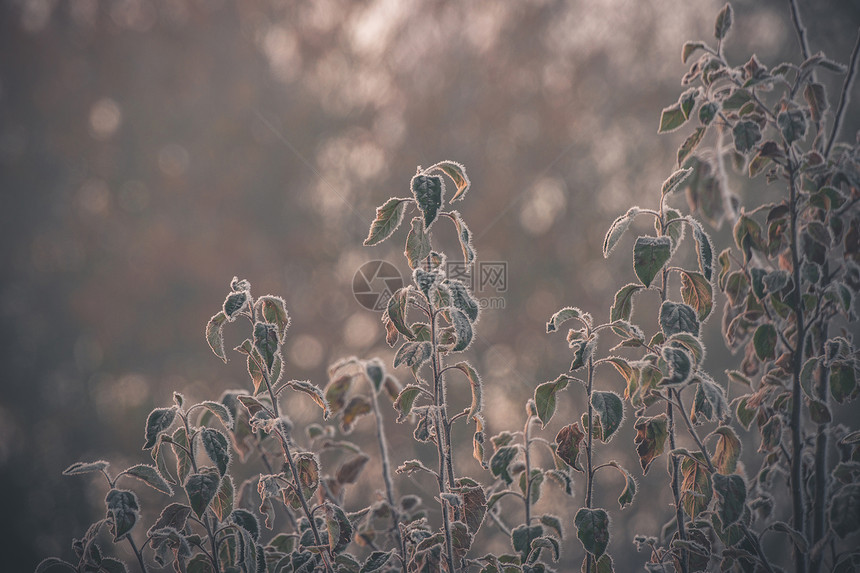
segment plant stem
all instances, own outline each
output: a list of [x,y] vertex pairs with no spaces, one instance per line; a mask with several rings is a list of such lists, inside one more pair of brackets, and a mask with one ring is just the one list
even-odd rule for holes
[[[792,306],[796,321],[797,338],[794,346],[796,350],[793,356],[792,406],[790,427],[792,438],[792,450],[790,476],[793,512],[793,527],[800,532],[804,533],[804,496],[802,480],[802,435],[801,418],[802,398],[800,376],[803,364],[804,343],[806,334],[801,289],[799,243],[797,224],[797,176],[794,161],[790,153],[790,149],[786,146],[785,150],[789,177],[789,198],[790,246],[794,286]],[[806,555],[794,545],[794,555],[797,573],[806,573]]]
[[[823,538],[827,527],[826,510],[828,495],[828,483],[829,479],[828,470],[829,423],[825,422],[818,424],[816,439],[814,467],[814,486],[813,525],[811,542],[813,545]],[[829,368],[823,360],[819,362],[817,391],[819,400],[826,405],[828,404],[829,384]],[[829,332],[829,320],[822,320],[819,355],[825,356],[825,346]],[[821,556],[810,561],[810,573],[817,573],[821,565]]]
[[392,527],[400,556],[402,568],[404,573],[406,572],[406,555],[405,544],[401,534],[399,525],[400,519],[399,511],[396,509],[387,442],[377,396],[375,388],[371,387],[371,401],[377,428],[377,434],[382,466],[382,474],[386,492],[386,496],[392,515]]
[[[671,461],[671,486],[675,508],[678,533],[679,539],[683,541],[687,539],[686,534],[686,530],[680,498],[679,472],[679,463],[678,456],[669,453]],[[675,439],[674,409],[671,400],[667,404],[668,428],[670,447],[671,451],[676,448]],[[688,556],[686,550],[682,549],[680,563],[682,573],[688,573]]]
[[[586,455],[586,474],[587,478],[586,493],[586,508],[591,509],[593,498],[593,483],[594,473],[592,457],[593,451],[593,408],[592,401],[594,364],[593,355],[588,357],[587,368],[587,408],[588,418]],[[586,573],[591,573],[593,558],[589,555],[586,560]]]
[[534,419],[532,415],[528,415],[524,429],[524,451],[525,465],[526,489],[524,498],[525,516],[525,525],[530,527],[531,515],[530,501],[531,495],[531,488],[532,484],[531,475],[530,452],[529,451],[530,439],[529,437],[531,424]]
[[698,434],[695,430],[689,417],[683,405],[680,390],[673,390],[674,393],[679,406],[679,411],[691,436],[692,436],[704,458],[711,473],[715,473],[716,469],[712,462],[711,458]]
[[[450,473],[451,467],[447,460],[448,451],[445,441],[446,434],[444,414],[444,397],[443,382],[440,367],[436,337],[436,313],[428,296],[427,301],[430,312],[430,339],[432,347],[431,354],[432,371],[434,383],[434,422],[436,433],[436,439],[439,462],[438,484],[440,493],[448,493],[448,485],[445,478],[446,470]],[[453,554],[453,546],[448,504],[446,500],[441,499],[443,526],[445,536],[447,565],[450,572],[455,573]],[[453,481],[449,475],[449,482]]]
[[804,60],[808,59],[810,55],[810,51],[806,35],[806,28],[802,25],[798,8],[795,0],[789,0],[789,5],[793,23],[796,31],[801,49],[801,53]]
[[834,121],[833,128],[824,153],[826,160],[829,156],[833,145],[841,128],[843,118],[849,97],[850,90],[856,75],[856,71],[858,58],[858,54],[860,51],[860,29],[858,29],[858,36],[852,51],[849,67],[845,80],[843,84],[839,102]]
[[139,550],[130,533],[126,537],[137,559],[142,572],[143,573],[148,573],[148,570],[143,559],[141,551]]

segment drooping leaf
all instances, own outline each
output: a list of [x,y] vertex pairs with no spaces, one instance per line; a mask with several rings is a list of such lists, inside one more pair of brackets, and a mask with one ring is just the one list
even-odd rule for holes
[[436,164],[425,171],[430,172],[435,169],[440,170],[450,177],[456,186],[456,191],[449,201],[451,203],[462,199],[465,194],[470,188],[470,182],[464,166],[456,161],[446,160]]
[[145,444],[143,447],[144,450],[148,450],[154,446],[160,434],[170,427],[175,417],[176,412],[174,408],[155,408],[149,415],[146,422],[145,433]]
[[573,319],[578,319],[586,325],[591,326],[592,318],[590,314],[575,307],[566,307],[555,313],[550,319],[547,324],[547,334],[558,330],[559,326],[568,320]]
[[61,559],[53,557],[49,557],[40,561],[35,570],[34,573],[57,573],[62,572],[73,573],[77,573],[78,569],[71,564]]
[[376,217],[371,226],[368,237],[364,241],[364,246],[373,246],[380,243],[392,235],[400,225],[403,219],[406,203],[409,199],[395,198],[390,198],[381,206],[376,209]]
[[545,382],[536,387],[534,395],[534,400],[536,405],[537,415],[541,422],[542,427],[545,427],[555,412],[556,406],[556,394],[565,389],[573,378],[566,375],[562,374],[553,381]]
[[463,257],[465,263],[470,264],[473,262],[476,256],[472,243],[471,232],[459,212],[454,210],[446,214],[453,222],[455,226]]
[[618,499],[619,504],[621,509],[632,503],[637,491],[637,483],[631,474],[619,464],[614,461],[610,461],[609,464],[620,472],[625,479],[625,485]]
[[432,249],[429,235],[426,231],[424,225],[424,220],[420,217],[416,217],[412,219],[410,232],[407,236],[404,254],[407,258],[410,267],[414,269],[429,255]]
[[577,511],[574,520],[574,524],[577,529],[577,536],[587,552],[596,558],[600,558],[604,553],[609,541],[609,518],[607,512],[602,509],[594,509],[582,508]]
[[625,214],[618,217],[611,225],[605,236],[603,246],[603,255],[606,259],[614,249],[620,239],[629,227],[633,219],[640,210],[635,207],[629,210]]
[[637,453],[640,459],[640,464],[643,470],[643,474],[646,474],[652,461],[664,451],[665,442],[668,436],[668,419],[665,413],[654,417],[640,417],[633,426],[637,433],[633,442],[637,444]]
[[235,489],[231,475],[224,475],[221,479],[217,492],[210,505],[213,512],[219,520],[224,520],[233,510]]
[[719,502],[717,505],[718,514],[724,527],[726,527],[736,522],[742,515],[746,499],[746,485],[742,477],[736,474],[726,475],[719,473],[713,475],[713,488],[719,498]]
[[99,460],[94,462],[77,462],[71,465],[62,472],[63,475],[74,475],[95,472],[101,471],[107,469],[110,464],[104,460]]
[[468,417],[471,419],[482,410],[483,403],[482,392],[482,383],[480,377],[475,369],[468,362],[464,361],[453,365],[451,367],[461,370],[465,375],[470,384],[472,399],[468,412]]
[[583,432],[579,427],[578,423],[575,422],[562,428],[556,435],[555,442],[557,444],[556,455],[569,466],[575,470],[580,472],[584,471],[579,462],[578,457],[581,452],[581,444],[586,435]]
[[214,354],[220,358],[226,363],[227,359],[224,347],[223,326],[227,321],[227,315],[222,311],[211,317],[207,324],[205,333],[207,342]]
[[664,346],[661,350],[661,356],[666,363],[669,371],[667,376],[660,381],[660,386],[679,386],[685,384],[690,380],[693,370],[693,365],[690,353],[686,350],[678,347],[670,346]]
[[[223,404],[212,401],[205,401],[200,404],[219,419],[225,428],[232,431],[234,428],[235,423],[232,415],[228,409]],[[202,417],[201,418],[201,424],[203,424]]]
[[416,385],[407,385],[400,393],[394,403],[394,408],[400,413],[397,419],[398,423],[403,421],[410,415],[415,400],[421,392],[421,388]]
[[299,380],[290,380],[287,384],[291,389],[309,396],[323,411],[323,418],[327,420],[331,413],[329,403],[321,389],[309,381]]
[[860,527],[860,484],[852,483],[844,486],[835,493],[831,500],[829,514],[831,527],[840,538],[844,538],[848,535],[857,531]]
[[497,449],[491,458],[489,463],[491,472],[493,476],[501,478],[505,483],[509,485],[514,481],[508,470],[510,464],[518,452],[517,446],[504,446]]
[[633,298],[636,293],[644,288],[643,285],[632,283],[621,288],[615,295],[614,302],[610,310],[610,321],[623,320],[630,320],[633,308]]
[[364,396],[358,395],[351,398],[344,409],[341,415],[341,430],[344,434],[348,434],[352,432],[356,420],[361,417],[368,414],[372,411],[372,406],[370,401]]
[[278,335],[278,326],[262,322],[257,322],[254,326],[254,346],[261,356],[269,374],[272,373],[273,368],[276,357],[280,357],[279,349],[280,343]]
[[407,286],[396,291],[389,299],[387,307],[387,315],[391,322],[398,331],[409,340],[413,339],[414,335],[411,329],[406,323],[406,316],[408,307],[409,291]]
[[290,324],[291,320],[287,311],[285,301],[280,297],[271,295],[267,295],[258,298],[255,304],[255,310],[263,321],[277,326],[279,339],[282,340]]
[[180,503],[171,503],[163,509],[155,523],[150,529],[148,533],[161,528],[169,527],[178,530],[184,530],[187,519],[191,512],[191,507]]
[[671,239],[668,237],[657,237],[641,236],[637,238],[634,248],[634,269],[637,276],[645,287],[649,287],[654,278],[663,267],[669,259],[671,255]]
[[563,529],[562,522],[560,518],[555,515],[547,514],[540,517],[541,524],[553,530],[553,531],[559,539],[564,539]]
[[200,472],[190,474],[187,479],[184,486],[192,509],[197,517],[201,520],[207,508],[219,489],[221,480],[217,470],[213,468],[202,468]]
[[436,219],[443,200],[445,186],[441,177],[418,174],[413,177],[410,186],[416,202],[424,217],[425,228],[429,231],[432,224]]
[[688,217],[688,221],[692,227],[695,241],[697,245],[697,255],[700,269],[706,280],[710,282],[712,278],[713,266],[713,250],[710,238],[704,230],[701,224],[694,219]]
[[479,313],[479,305],[471,293],[464,284],[457,280],[449,280],[447,284],[451,297],[451,302],[453,306],[461,311],[473,322],[477,320]]
[[749,120],[742,120],[735,125],[732,130],[735,148],[739,153],[744,154],[750,151],[762,138],[761,130],[758,124]]
[[595,412],[599,417],[602,430],[601,441],[608,442],[620,426],[624,417],[623,403],[620,397],[612,392],[596,391],[592,393],[591,402]]
[[483,488],[479,485],[460,485],[454,490],[462,499],[462,505],[461,509],[465,523],[470,534],[474,535],[479,529],[484,519],[487,508],[487,499]]
[[526,526],[528,525],[521,525],[511,530],[511,535],[512,545],[515,551],[519,553],[524,562],[531,549],[531,543],[543,535],[543,527],[540,525]]
[[677,303],[667,300],[661,306],[659,316],[659,320],[662,331],[667,338],[673,335],[682,332],[686,332],[698,337],[700,326],[696,311],[689,304]]
[[699,514],[707,508],[713,496],[713,488],[710,473],[701,458],[701,454],[697,452],[691,455],[700,461],[695,461],[690,457],[683,457],[680,468],[683,478],[681,486],[682,504],[686,512],[692,519],[696,519]]
[[713,308],[713,290],[710,282],[701,273],[683,271],[681,274],[681,294],[684,302],[695,310],[697,318],[701,322],[705,320],[709,315]]
[[421,342],[407,342],[402,345],[395,356],[394,363],[394,368],[398,367],[401,363],[414,368],[419,366],[431,358],[432,351],[432,347],[431,343],[427,341]]
[[471,322],[465,313],[457,308],[451,308],[450,314],[456,337],[456,343],[451,350],[457,352],[462,351],[468,348],[472,341],[473,335],[473,331]]
[[353,528],[349,520],[343,510],[338,506],[331,503],[326,503],[324,507],[326,528],[328,533],[329,548],[335,554],[343,551],[350,542],[353,535]]
[[[684,161],[688,158],[701,142],[706,131],[706,127],[698,127],[693,132],[684,142],[678,150],[677,153],[677,161],[678,165],[682,165]],[[700,118],[702,117],[701,110],[700,111]]]
[[777,341],[777,333],[775,327],[770,323],[761,324],[756,330],[753,339],[755,351],[759,359],[763,361],[775,359],[775,349]]
[[139,464],[129,468],[122,473],[137,478],[156,490],[171,496],[173,495],[173,490],[165,479],[161,475],[155,467],[144,464]]
[[111,529],[114,534],[114,542],[119,541],[129,533],[136,523],[139,516],[139,504],[138,499],[135,493],[130,491],[125,490],[111,489],[108,493],[105,499],[108,515],[112,521],[112,525]]
[[231,457],[227,438],[220,432],[216,430],[208,428],[201,429],[201,440],[208,457],[215,465],[219,472],[220,476],[224,476],[229,465]]
[[688,41],[683,45],[682,50],[682,63],[687,63],[688,57],[700,49],[703,49],[707,46],[702,42],[692,42]]

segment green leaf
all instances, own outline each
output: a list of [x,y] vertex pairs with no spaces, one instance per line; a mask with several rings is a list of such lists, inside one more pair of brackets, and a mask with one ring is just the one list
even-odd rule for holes
[[592,322],[592,318],[590,314],[575,307],[565,307],[554,314],[549,321],[546,328],[548,333],[557,331],[559,326],[568,320],[573,319],[577,319],[585,325],[590,326]]
[[457,235],[464,258],[464,262],[471,263],[474,261],[476,255],[472,245],[471,232],[465,223],[461,215],[458,211],[454,210],[446,214],[454,223],[457,231]]
[[634,206],[624,214],[615,219],[605,236],[603,246],[603,255],[606,259],[614,249],[620,239],[629,227],[633,219],[640,210]]
[[681,486],[683,508],[692,519],[696,519],[699,514],[707,508],[713,496],[713,490],[710,473],[705,466],[699,452],[692,454],[699,462],[690,457],[684,457],[680,467],[683,478]]
[[637,485],[635,480],[632,475],[628,471],[615,461],[610,461],[609,465],[617,469],[625,479],[625,486],[621,494],[618,499],[619,504],[621,509],[632,503],[637,491]]
[[555,442],[557,444],[556,453],[557,457],[573,469],[580,472],[584,471],[579,462],[578,457],[581,452],[581,444],[586,435],[579,428],[578,422],[575,422],[562,428],[556,435]]
[[860,484],[853,483],[844,486],[833,495],[830,505],[829,515],[830,519],[830,524],[832,528],[840,538],[844,538],[848,535],[857,531],[860,527]]
[[761,325],[756,329],[753,340],[755,352],[759,359],[763,361],[775,359],[775,349],[777,341],[777,333],[775,328],[771,323],[766,323]]
[[631,283],[621,288],[615,295],[614,302],[610,310],[610,321],[623,320],[630,320],[633,309],[633,296],[645,287],[639,284]]
[[[479,485],[459,485],[454,491],[459,494],[463,501],[461,510],[468,532],[473,535],[479,530],[485,516],[487,508],[487,499],[483,487]],[[464,481],[459,479],[458,484]]]
[[218,520],[223,520],[233,510],[234,498],[234,485],[231,475],[224,475],[220,481],[218,491],[213,499],[210,507]]
[[806,120],[802,110],[792,110],[790,111],[783,111],[778,114],[777,119],[777,123],[785,140],[789,145],[798,140],[802,139],[806,132]]
[[688,120],[684,113],[680,102],[676,102],[676,103],[663,109],[661,113],[660,126],[659,124],[658,133],[664,133],[674,131],[684,124]]
[[145,444],[143,447],[144,450],[148,450],[154,446],[160,434],[170,427],[175,417],[176,412],[174,408],[156,408],[148,416],[145,429]]
[[710,282],[712,278],[713,266],[713,253],[712,244],[710,239],[699,222],[692,218],[688,218],[687,221],[691,225],[697,246],[697,255],[700,269],[706,280]]
[[696,311],[692,306],[682,303],[676,303],[666,300],[661,306],[659,316],[659,320],[661,328],[666,337],[670,337],[675,334],[685,332],[698,336],[700,326]]
[[624,417],[623,403],[620,397],[612,392],[596,391],[592,393],[591,403],[598,417],[599,417],[602,430],[601,440],[607,443],[620,426]]
[[698,116],[700,121],[704,126],[708,126],[713,120],[717,115],[719,108],[717,104],[712,102],[709,102],[702,105],[699,110]]
[[706,45],[702,42],[688,42],[683,45],[682,50],[682,63],[687,63],[688,58],[694,53],[698,50],[706,48]]
[[682,168],[671,174],[664,182],[661,189],[661,195],[665,196],[675,191],[693,172],[693,168]]
[[441,171],[450,177],[454,183],[457,189],[449,202],[449,204],[462,199],[465,194],[470,188],[470,182],[464,166],[458,162],[447,160],[438,163],[425,171],[428,172],[437,169]]
[[831,394],[836,402],[841,404],[853,396],[857,386],[855,369],[852,363],[845,361],[834,361],[830,370],[830,388]]
[[663,453],[665,442],[668,436],[668,419],[665,413],[654,417],[640,417],[633,426],[637,433],[633,440],[637,445],[637,453],[640,459],[640,464],[643,470],[643,474],[647,474],[648,469],[652,461],[658,456]]
[[670,258],[672,246],[670,237],[659,237],[641,236],[637,238],[634,248],[634,269],[637,276],[645,287],[649,287],[654,278]]
[[508,471],[508,467],[518,452],[517,446],[504,446],[497,449],[491,458],[489,463],[492,476],[501,478],[505,483],[509,485],[513,482],[513,478]]
[[419,217],[412,218],[411,229],[406,240],[406,244],[404,253],[407,258],[410,267],[414,269],[429,255],[432,249],[429,234],[426,232],[423,219]]
[[77,462],[71,465],[62,472],[63,475],[75,475],[96,472],[104,470],[109,467],[109,462],[103,460],[99,460],[94,462]]
[[[533,505],[537,503],[540,499],[541,485],[544,479],[543,470],[534,468],[530,472],[531,489],[530,491],[531,499],[530,503]],[[526,472],[524,471],[520,473],[519,480],[519,485],[524,497],[526,494],[527,487],[526,478]]]
[[162,510],[159,517],[153,526],[149,529],[148,534],[156,530],[167,527],[182,531],[184,529],[188,518],[191,512],[191,508],[186,505],[178,503],[171,503]]
[[668,366],[668,375],[659,382],[660,386],[679,386],[688,382],[692,376],[693,370],[693,365],[690,353],[684,349],[676,347],[664,346],[661,350],[661,356]]
[[403,344],[395,355],[394,364],[395,369],[402,363],[414,368],[420,366],[429,359],[432,353],[432,346],[430,342],[407,342]]
[[415,337],[411,329],[405,322],[408,307],[409,293],[409,287],[404,287],[397,290],[389,299],[387,307],[387,314],[392,323],[398,331],[408,339],[412,340]]
[[587,552],[596,558],[600,558],[604,553],[609,541],[609,520],[607,512],[602,509],[594,509],[582,508],[577,511],[574,520],[574,524],[577,529],[577,536]]
[[543,535],[543,529],[541,525],[535,525],[531,526],[521,525],[511,530],[512,545],[515,551],[519,552],[524,562],[531,549],[531,542]]
[[359,573],[373,573],[381,570],[388,562],[395,553],[395,550],[391,550],[387,552],[379,551],[372,552],[364,563]]
[[574,357],[570,367],[570,371],[574,371],[583,367],[591,356],[592,356],[596,340],[596,335],[591,338],[577,342],[571,342],[571,348],[573,349]]
[[456,343],[451,350],[457,353],[468,348],[472,341],[473,335],[473,331],[471,322],[464,312],[456,308],[453,308],[449,310],[456,337]]
[[716,39],[721,40],[725,38],[732,25],[733,15],[733,11],[730,4],[727,2],[718,15],[715,24],[715,35]]
[[212,401],[205,401],[200,404],[216,416],[217,416],[227,430],[233,430],[235,423],[233,417],[228,409],[223,404]]
[[526,560],[527,562],[539,559],[540,549],[548,549],[552,551],[552,556],[551,558],[553,562],[558,562],[560,555],[560,545],[558,539],[551,536],[543,536],[531,541],[529,554]]
[[232,322],[235,318],[236,315],[244,309],[248,302],[249,297],[247,291],[242,291],[240,292],[233,292],[227,296],[223,305],[223,311],[227,319]]
[[191,459],[183,448],[189,449],[189,444],[185,428],[181,426],[174,431],[171,438],[172,446],[177,462],[177,475],[180,483],[183,483],[191,471],[192,466]]
[[460,310],[468,317],[471,322],[475,322],[479,314],[479,305],[467,288],[463,283],[455,279],[447,280],[447,285],[451,295],[451,301],[454,307]]
[[219,472],[220,476],[224,476],[230,463],[230,452],[227,438],[220,432],[216,430],[208,428],[201,429],[201,440],[208,457],[216,466]]
[[394,403],[395,410],[399,412],[397,422],[403,422],[410,414],[416,398],[417,398],[421,391],[420,387],[416,385],[407,385],[400,393]]
[[370,228],[369,235],[364,241],[364,246],[373,246],[380,243],[392,235],[400,225],[403,219],[406,203],[410,199],[396,198],[390,198],[381,206],[376,209],[376,217]]
[[197,517],[201,520],[206,510],[218,491],[220,484],[220,477],[217,471],[213,468],[204,468],[198,473],[193,473],[189,475],[184,486],[192,509]]
[[108,493],[105,499],[108,515],[113,522],[111,529],[114,534],[114,543],[120,540],[129,533],[136,523],[139,516],[139,505],[137,496],[133,492],[124,490],[111,489]]
[[344,550],[351,541],[353,534],[353,529],[351,523],[342,509],[336,505],[327,502],[324,507],[326,528],[328,533],[329,548],[335,554]]
[[724,528],[738,521],[742,515],[746,499],[746,485],[742,477],[736,474],[729,475],[713,474],[713,487],[719,498],[719,502],[717,505],[718,514]]
[[329,403],[321,389],[309,381],[299,380],[291,380],[286,384],[293,390],[302,393],[310,397],[323,411],[323,418],[328,419],[332,413],[329,406]]
[[161,475],[155,467],[144,464],[138,464],[126,470],[122,473],[136,478],[142,481],[156,490],[171,496],[173,495],[173,491],[169,484]]
[[[706,129],[705,127],[697,127],[694,131],[684,142],[677,151],[677,161],[679,166],[683,164],[683,163],[698,146],[701,142],[705,133]],[[701,108],[700,110],[700,118],[701,116]]]
[[734,473],[741,453],[741,443],[734,430],[729,426],[720,426],[712,432],[719,436],[712,461],[720,474],[727,475]]
[[540,521],[542,525],[548,527],[554,531],[559,539],[564,539],[563,528],[562,524],[561,519],[554,515],[547,514],[540,517]]
[[227,321],[227,315],[222,311],[211,317],[207,324],[205,333],[207,342],[214,354],[220,358],[226,363],[227,359],[224,347],[223,326]]
[[472,399],[468,412],[468,417],[472,419],[481,412],[483,404],[482,393],[482,383],[479,375],[469,362],[463,361],[451,366],[461,370],[465,375],[470,384]]
[[566,375],[562,374],[553,381],[545,382],[537,386],[535,390],[534,397],[538,417],[541,423],[543,429],[555,413],[556,406],[556,394],[567,387],[572,378]]
[[290,318],[286,308],[286,302],[280,297],[269,295],[258,298],[255,304],[255,309],[259,317],[265,322],[278,326],[278,336],[281,341],[290,325]]
[[700,322],[705,320],[709,315],[713,308],[713,290],[710,281],[701,273],[681,271],[681,289],[682,301],[694,309],[697,317]]
[[735,148],[739,152],[744,154],[751,150],[762,138],[760,127],[755,122],[748,120],[744,120],[737,123],[732,130]]
[[261,356],[269,374],[272,373],[276,357],[279,357],[279,348],[280,342],[278,336],[278,328],[274,325],[261,322],[257,322],[254,326],[254,346]]
[[429,231],[432,224],[437,218],[439,209],[442,204],[445,188],[444,183],[441,177],[418,174],[413,177],[410,185],[413,195],[424,218],[425,228]]

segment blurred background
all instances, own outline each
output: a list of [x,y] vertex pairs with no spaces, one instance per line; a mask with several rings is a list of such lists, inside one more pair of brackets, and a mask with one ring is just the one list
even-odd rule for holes
[[[62,477],[60,471],[77,460],[109,459],[115,469],[151,461],[141,448],[145,418],[152,407],[169,405],[175,389],[198,401],[247,384],[242,359],[223,364],[207,348],[202,329],[219,308],[234,274],[251,281],[254,294],[282,294],[293,319],[286,348],[287,376],[325,385],[327,364],[348,355],[392,361],[377,314],[358,305],[351,292],[352,276],[364,262],[380,258],[407,270],[402,251],[406,230],[377,248],[361,247],[376,207],[390,196],[405,196],[416,168],[449,158],[465,164],[473,185],[457,207],[472,230],[479,260],[508,263],[504,307],[485,311],[467,358],[483,373],[489,432],[521,429],[524,402],[537,384],[567,370],[570,358],[563,336],[545,336],[545,321],[556,309],[573,303],[604,319],[615,291],[632,279],[629,235],[607,262],[600,253],[608,224],[633,202],[650,207],[663,180],[675,169],[675,152],[689,130],[657,136],[660,109],[677,101],[686,67],[679,59],[684,40],[713,39],[713,22],[723,0],[636,2],[630,0],[531,2],[174,0],[11,0],[0,3],[0,162],[2,269],[0,331],[4,373],[0,407],[0,550],[7,571],[29,571],[45,556],[73,557],[69,543],[104,513],[105,484],[88,476]],[[767,67],[801,58],[785,0],[734,1],[735,23],[726,56],[737,65],[754,52]],[[632,508],[618,512],[619,479],[606,475],[595,501],[613,513],[612,552],[621,571],[645,560],[628,541],[637,532],[656,534],[669,515],[670,496],[659,460]],[[860,4],[846,0],[799,0],[813,50],[846,63],[860,21]],[[434,453],[417,445],[388,411],[394,463]],[[597,455],[618,458],[638,476],[629,416],[617,438]],[[569,388],[547,439],[585,407],[580,388]],[[371,497],[379,482],[378,467],[371,465],[346,502],[353,509]],[[567,514],[568,530],[584,484],[578,483],[574,500],[550,494],[536,510]],[[508,541],[486,526],[473,554],[505,550]],[[298,424],[319,421],[318,410],[299,397],[287,406]],[[424,491],[430,507],[434,483],[398,477],[401,491]],[[457,455],[458,473],[488,478],[466,452]],[[707,365],[718,374],[726,355],[715,335]],[[571,539],[563,568],[578,568],[582,549]],[[843,137],[852,138],[860,125],[856,104],[844,124]],[[821,72],[834,106],[842,78]],[[368,417],[350,438],[362,443],[373,427]],[[452,233],[437,242],[455,257],[459,252]],[[742,195],[767,192],[736,179],[735,189]],[[621,383],[608,372],[599,384],[621,390]],[[238,329],[227,329],[230,349],[243,338]],[[162,503],[165,498],[142,492],[144,502]],[[510,507],[510,522],[520,521],[521,507]],[[140,532],[156,517],[146,508]],[[457,437],[470,450],[467,428]]]

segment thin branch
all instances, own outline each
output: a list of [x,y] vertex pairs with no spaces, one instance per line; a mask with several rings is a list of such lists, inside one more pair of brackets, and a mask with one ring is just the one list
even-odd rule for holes
[[849,94],[855,77],[858,58],[858,53],[860,53],[860,28],[858,28],[858,35],[852,51],[848,72],[844,81],[840,98],[834,121],[833,128],[825,150],[824,157],[828,158],[842,125],[842,122],[849,98]]

